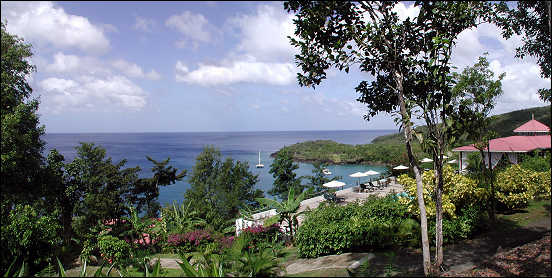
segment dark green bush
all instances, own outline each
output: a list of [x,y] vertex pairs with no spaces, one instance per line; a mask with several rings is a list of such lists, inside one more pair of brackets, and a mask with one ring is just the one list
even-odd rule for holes
[[7,219],[2,219],[1,237],[2,271],[3,274],[13,259],[17,258],[20,262],[25,261],[28,266],[31,274],[42,269],[47,265],[49,260],[55,256],[56,250],[60,247],[62,242],[58,234],[61,229],[55,218],[47,215],[40,215],[34,207],[27,205],[17,205],[9,214]]
[[405,206],[394,200],[390,195],[384,198],[371,197],[362,204],[354,203],[343,206],[334,205],[322,206],[308,214],[305,220],[298,230],[296,237],[296,243],[300,257],[317,257],[322,255],[335,254],[357,249],[376,248],[383,248],[394,245],[410,244],[418,239],[419,227],[410,220]]
[[130,263],[129,259],[132,250],[130,244],[123,240],[117,238],[110,235],[105,235],[98,238],[98,245],[102,258],[106,260],[111,264],[113,263],[117,265],[125,266]]
[[521,156],[520,160],[522,161],[521,163],[521,167],[527,169],[535,171],[540,172],[550,171],[551,167],[550,163],[551,157],[550,153],[548,151],[545,156],[533,155],[525,155]]
[[[443,240],[444,244],[466,239],[473,235],[478,229],[482,218],[483,210],[478,206],[469,206],[461,209],[461,214],[454,219],[443,219]],[[430,240],[434,241],[435,237],[435,222],[433,218],[428,224],[428,228],[429,232]]]

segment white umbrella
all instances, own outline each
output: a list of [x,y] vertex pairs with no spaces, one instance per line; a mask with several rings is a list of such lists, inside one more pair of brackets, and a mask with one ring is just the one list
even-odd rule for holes
[[368,171],[363,174],[370,175],[377,175],[381,173],[371,170]]
[[410,168],[402,165],[400,165],[395,167],[392,169],[399,170],[405,170]]
[[448,162],[446,163],[453,164],[457,162],[457,161],[458,160],[454,159]]
[[428,158],[425,158],[421,160],[422,163],[433,162],[433,160]]
[[342,187],[347,184],[343,183],[345,182],[342,182],[334,180],[335,181],[331,181],[327,183],[324,183],[323,186],[326,187],[331,188]]
[[360,179],[361,177],[365,177],[368,175],[365,173],[359,172],[355,172],[357,173],[354,173],[348,176],[353,177],[359,178],[359,185],[360,183]]
[[443,159],[447,159],[448,157],[449,156],[443,155]]

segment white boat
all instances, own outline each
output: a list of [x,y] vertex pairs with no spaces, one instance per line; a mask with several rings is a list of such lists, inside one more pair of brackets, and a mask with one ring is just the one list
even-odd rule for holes
[[265,165],[261,164],[260,157],[260,150],[259,153],[259,161],[257,165],[256,164],[256,168],[264,168],[264,166]]
[[323,174],[327,175],[331,175],[332,173],[329,169],[325,168],[322,170]]

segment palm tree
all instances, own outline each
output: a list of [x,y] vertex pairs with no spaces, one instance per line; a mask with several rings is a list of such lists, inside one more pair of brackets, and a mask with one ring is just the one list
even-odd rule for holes
[[275,209],[279,216],[278,222],[281,223],[286,220],[289,226],[290,234],[291,238],[293,239],[294,232],[296,228],[294,224],[297,224],[297,216],[300,214],[296,213],[300,206],[301,201],[303,201],[305,197],[305,191],[298,195],[300,196],[295,196],[295,191],[294,187],[291,187],[288,192],[288,199],[280,202],[275,200],[266,198],[255,198],[260,203],[266,205],[271,208]]

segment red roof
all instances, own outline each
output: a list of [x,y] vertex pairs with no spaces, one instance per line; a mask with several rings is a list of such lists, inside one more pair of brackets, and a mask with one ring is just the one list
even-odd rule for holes
[[522,125],[514,130],[514,132],[550,132],[550,128],[544,124],[538,121],[533,119]]
[[[490,152],[528,152],[537,149],[547,149],[551,148],[551,135],[539,135],[535,136],[511,136],[502,138],[498,138],[490,140]],[[460,147],[453,149],[453,151],[479,151],[474,147],[472,143],[471,145]],[[485,152],[487,149],[485,147]]]

